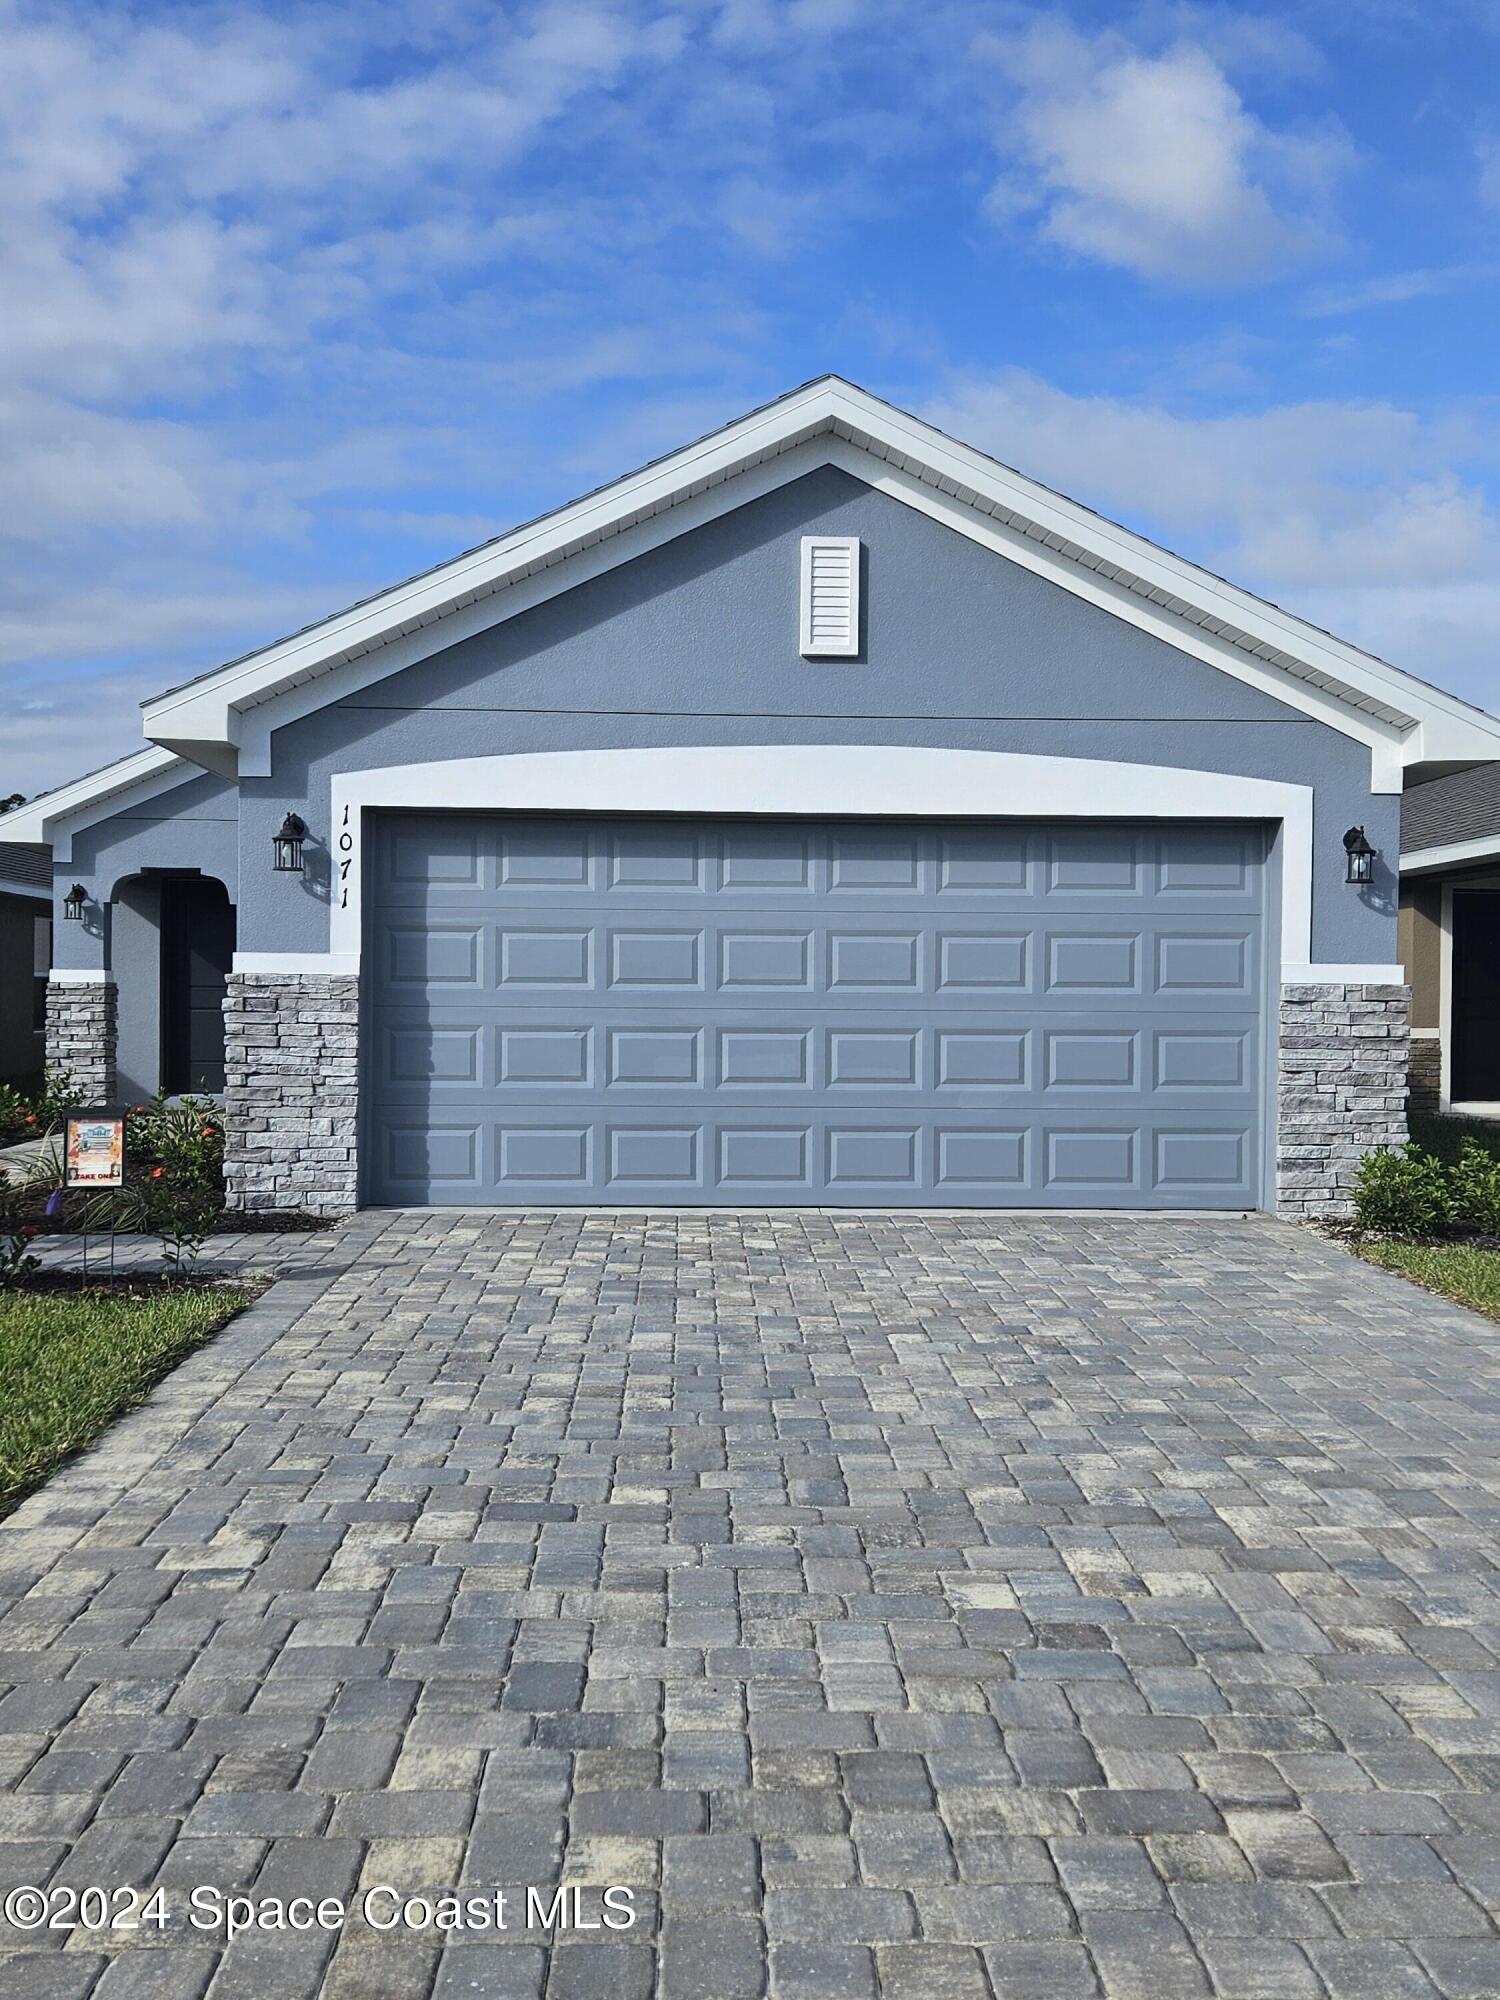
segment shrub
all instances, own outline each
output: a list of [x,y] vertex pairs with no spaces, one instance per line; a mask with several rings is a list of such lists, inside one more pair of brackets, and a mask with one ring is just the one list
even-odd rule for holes
[[1436,1235],[1448,1226],[1454,1210],[1448,1174],[1440,1162],[1412,1143],[1402,1149],[1368,1154],[1361,1163],[1355,1194],[1355,1220],[1358,1227],[1376,1234],[1419,1237]]
[[49,1074],[32,1101],[38,1133],[44,1136],[60,1129],[68,1112],[86,1105],[89,1101],[88,1095],[66,1074]]
[[0,1167],[0,1291],[13,1286],[40,1267],[39,1259],[30,1253],[30,1242],[37,1232],[35,1225],[23,1219],[23,1202],[26,1192],[25,1183],[11,1176],[4,1167]]
[[39,1091],[29,1093],[9,1084],[0,1084],[0,1143],[7,1144],[46,1137],[60,1128],[68,1111],[84,1104],[84,1093],[67,1078],[48,1078]]
[[30,1101],[21,1090],[8,1083],[0,1083],[0,1144],[17,1143],[28,1136],[28,1132],[34,1129],[35,1115]]
[[223,1206],[223,1126],[218,1107],[207,1099],[184,1097],[170,1101],[160,1093],[147,1104],[134,1106],[127,1114],[127,1179],[124,1188],[100,1192],[83,1208],[83,1223],[90,1229],[140,1231],[160,1237],[168,1270],[182,1277],[195,1262]]
[[1500,1162],[1485,1146],[1466,1136],[1461,1143],[1458,1159],[1447,1169],[1452,1220],[1475,1231],[1491,1235],[1500,1234]]

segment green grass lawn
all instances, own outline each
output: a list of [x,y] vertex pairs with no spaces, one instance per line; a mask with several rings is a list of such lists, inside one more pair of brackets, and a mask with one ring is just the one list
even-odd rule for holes
[[140,1401],[159,1379],[245,1305],[249,1295],[239,1290],[182,1288],[141,1293],[0,1294],[0,1517],[7,1513],[67,1457],[91,1441],[117,1415]]
[[1398,1272],[1432,1290],[1491,1317],[1500,1320],[1500,1250],[1481,1248],[1465,1243],[1399,1241],[1365,1238],[1354,1246],[1368,1260]]

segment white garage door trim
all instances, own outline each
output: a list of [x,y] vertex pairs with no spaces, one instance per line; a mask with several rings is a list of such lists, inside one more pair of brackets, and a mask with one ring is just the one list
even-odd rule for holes
[[1059,818],[1265,821],[1280,826],[1280,954],[1285,976],[1326,979],[1401,977],[1396,967],[1314,965],[1311,961],[1313,791],[1309,786],[1201,770],[1078,758],[912,746],[828,745],[713,746],[528,753],[429,762],[343,773],[332,779],[328,844],[335,865],[329,951],[325,953],[241,953],[234,969],[247,972],[358,971],[363,935],[361,855],[365,812],[385,808],[714,816]]

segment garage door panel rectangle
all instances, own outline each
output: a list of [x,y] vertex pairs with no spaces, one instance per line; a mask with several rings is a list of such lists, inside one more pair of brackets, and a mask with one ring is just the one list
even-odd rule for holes
[[1104,991],[1133,994],[1139,991],[1139,938],[1134,934],[1117,935],[1088,932],[1052,932],[1047,939],[1047,990],[1052,993],[1090,993]]
[[559,987],[586,987],[592,982],[592,940],[589,931],[536,928],[502,930],[499,940],[499,982],[501,986],[540,985]]
[[703,937],[700,931],[674,932],[650,930],[614,931],[610,938],[608,979],[611,988],[699,987],[702,981]]
[[363,1021],[368,1197],[397,1203],[755,1203],[1242,1207],[1257,1201],[1261,1157],[1263,838],[1256,827],[669,821],[391,813],[374,823]]
[[1155,1135],[1153,1186],[1159,1191],[1204,1192],[1243,1188],[1245,1176],[1245,1135],[1239,1130],[1158,1130]]
[[1079,828],[1056,831],[1046,837],[1046,881],[1049,898],[1088,895],[1091,899],[1102,896],[1111,901],[1138,896],[1143,884],[1142,837],[1112,828]]
[[808,931],[775,932],[753,930],[741,932],[725,931],[719,936],[719,987],[724,990],[799,991],[810,987],[814,957],[814,939]]
[[449,986],[478,986],[481,974],[481,935],[478,928],[447,928],[405,921],[392,924],[386,931],[384,957],[388,987],[421,990],[440,983]]
[[751,1127],[720,1129],[718,1136],[718,1185],[726,1189],[760,1187],[771,1183],[782,1189],[811,1188],[810,1167],[812,1135],[805,1126],[771,1127]]
[[1048,1090],[1127,1089],[1136,1086],[1138,1034],[1128,1030],[1075,1029],[1045,1032],[1045,1085]]
[[959,1092],[970,1089],[1026,1088],[1028,1079],[1030,1034],[1024,1030],[999,1030],[966,1029],[936,1031],[936,1080],[939,1087]]
[[1220,935],[1163,933],[1156,938],[1155,988],[1159,993],[1219,991],[1250,994],[1251,957],[1250,940],[1242,933]]
[[766,1029],[721,1029],[719,1035],[719,1083],[729,1086],[804,1085],[810,1081],[809,1063],[811,1031],[802,1029]]
[[498,1178],[502,1188],[522,1186],[538,1181],[586,1187],[590,1184],[591,1131],[585,1126],[506,1126],[498,1128]]
[[607,1133],[608,1179],[616,1190],[623,1191],[631,1185],[654,1186],[666,1183],[687,1186],[699,1181],[703,1146],[703,1130],[698,1126],[643,1125],[636,1127],[611,1127]]
[[1227,1031],[1199,1028],[1175,1028],[1154,1033],[1155,1079],[1157,1088],[1223,1091],[1244,1088],[1251,1070],[1250,1030]]
[[915,1032],[854,1029],[830,1031],[827,1076],[829,1085],[914,1085],[918,1082],[919,1038]]
[[584,1084],[590,1079],[592,1034],[587,1027],[518,1027],[499,1029],[499,1081],[503,1084]]
[[616,1028],[608,1030],[608,1081],[612,1084],[657,1084],[694,1085],[700,1083],[701,1032],[696,1030]]

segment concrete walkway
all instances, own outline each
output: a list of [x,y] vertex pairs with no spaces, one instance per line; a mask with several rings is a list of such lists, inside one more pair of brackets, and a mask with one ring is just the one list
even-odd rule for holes
[[[294,1272],[0,1530],[0,1886],[162,1888],[162,1926],[0,1933],[0,1993],[18,2000],[269,2000],[492,1996],[497,2000],[1070,2000],[1074,1999],[1408,2000],[1500,1994],[1500,1330],[1283,1224],[1231,1218],[535,1215],[364,1215],[338,1236],[299,1239]],[[219,1890],[280,1911],[298,1894],[348,1907],[341,1929],[248,1930],[226,1948]],[[597,1924],[609,1887],[632,1929],[556,1929],[552,1884],[578,1887],[567,1913]],[[445,1891],[470,1900],[462,1931],[438,1927]],[[503,1889],[507,1930],[478,1926]]]

